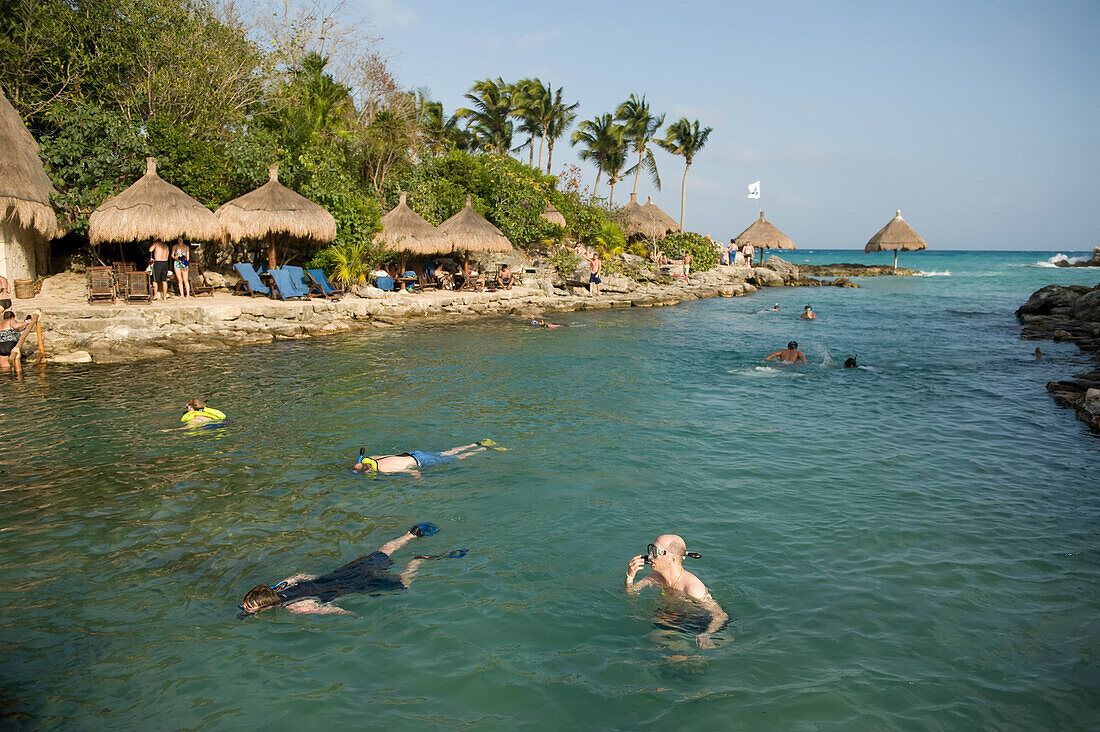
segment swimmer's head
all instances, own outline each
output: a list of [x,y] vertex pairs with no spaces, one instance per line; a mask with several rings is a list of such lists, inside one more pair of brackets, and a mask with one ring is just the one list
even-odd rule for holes
[[352,470],[357,473],[374,473],[378,471],[378,464],[376,460],[361,454],[357,463],[353,466]]
[[788,342],[787,347],[788,350],[794,350],[798,348],[798,344],[797,341],[793,341]]
[[206,404],[204,400],[197,398],[193,398],[188,401],[186,407],[191,411],[200,411],[206,407]]
[[650,552],[651,564],[663,563],[664,562],[681,563],[686,553],[686,545],[683,539],[677,535],[663,535],[656,538],[652,545],[656,551]]
[[255,614],[271,607],[279,605],[282,601],[272,588],[266,585],[259,585],[248,592],[244,598],[240,607],[242,612],[248,615]]
[[809,312],[812,311],[812,307],[810,305],[806,305],[803,310]]
[[5,310],[2,315],[3,320],[15,319],[15,315],[13,311],[9,310]]
[[844,362],[844,368],[857,368],[857,361],[855,357],[848,357]]

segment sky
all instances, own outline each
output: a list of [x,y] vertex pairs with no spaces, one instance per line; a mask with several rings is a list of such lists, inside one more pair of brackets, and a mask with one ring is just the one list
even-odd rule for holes
[[[727,241],[749,226],[761,211],[802,249],[859,248],[899,210],[933,249],[1024,249],[1078,251],[1100,246],[1091,207],[1100,204],[1100,2],[904,2],[789,1],[752,2],[511,3],[482,0],[348,0],[349,13],[372,24],[402,86],[428,89],[449,113],[466,104],[463,96],[476,79],[538,77],[580,104],[578,121],[612,111],[632,93],[641,95],[669,122],[684,117],[714,129],[688,174],[685,228]],[[679,219],[683,159],[657,150],[661,191],[642,175],[639,202],[648,198]],[[564,138],[555,148],[554,174],[566,163],[580,165],[590,189],[596,172]],[[633,178],[616,185],[615,203],[627,203]],[[760,179],[762,198],[748,200],[746,185]]]

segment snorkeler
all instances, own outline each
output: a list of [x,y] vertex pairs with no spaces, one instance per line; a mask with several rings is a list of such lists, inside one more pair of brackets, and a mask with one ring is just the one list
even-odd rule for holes
[[561,324],[550,323],[541,318],[532,318],[529,324],[536,327],[547,328],[556,328],[565,327]]
[[[710,621],[705,630],[696,636],[696,643],[701,648],[715,648],[710,634],[717,632],[728,620],[728,615],[712,597],[706,586],[693,574],[685,571],[683,563],[685,557],[699,558],[699,554],[687,552],[684,540],[676,535],[662,535],[648,545],[647,554],[633,557],[628,564],[625,585],[627,591],[632,593],[648,586],[655,586],[662,589],[662,593],[671,592],[681,593],[710,613]],[[646,563],[652,567],[652,573],[635,584],[634,578]]]
[[858,366],[857,360],[855,356],[847,358],[844,362],[844,368],[857,368]]
[[433,467],[453,463],[487,449],[491,449],[503,451],[508,449],[488,439],[440,452],[410,451],[398,454],[365,456],[366,449],[362,448],[352,471],[359,473],[378,473],[383,474],[408,473],[419,478],[418,468]]
[[765,309],[757,312],[761,313],[774,312],[779,312],[780,308],[780,305],[777,301],[772,308]]
[[817,317],[810,305],[806,305],[803,312],[800,317],[807,320],[817,319]]
[[227,419],[227,415],[220,411],[206,406],[205,401],[198,398],[191,398],[185,406],[186,412],[181,416],[181,420],[187,427],[192,427],[214,422],[223,421]]
[[787,345],[787,349],[782,349],[774,352],[763,359],[765,362],[778,357],[784,363],[794,364],[801,363],[808,363],[802,351],[798,350],[798,343],[795,341],[790,341]]
[[453,550],[444,554],[420,555],[411,560],[400,576],[385,571],[393,565],[391,555],[413,539],[433,535],[439,531],[437,526],[426,521],[413,526],[403,535],[385,544],[376,551],[320,577],[303,574],[295,575],[273,586],[259,585],[248,592],[239,607],[242,618],[253,615],[271,607],[281,606],[291,612],[301,614],[352,614],[341,608],[331,604],[332,600],[350,594],[366,594],[373,595],[404,590],[408,588],[418,567],[427,559],[460,558],[466,555],[466,549]]

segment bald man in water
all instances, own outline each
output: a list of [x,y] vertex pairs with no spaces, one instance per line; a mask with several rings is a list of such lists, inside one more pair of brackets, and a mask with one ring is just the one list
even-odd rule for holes
[[[629,561],[625,582],[626,590],[632,594],[647,586],[657,586],[664,593],[679,594],[694,602],[710,614],[711,619],[705,631],[697,636],[696,643],[702,649],[715,648],[710,634],[718,631],[728,620],[728,615],[712,597],[704,583],[695,575],[685,570],[683,562],[687,554],[685,541],[679,535],[661,535],[649,546],[647,555],[637,555]],[[652,566],[652,573],[635,584],[635,576],[647,562]]]

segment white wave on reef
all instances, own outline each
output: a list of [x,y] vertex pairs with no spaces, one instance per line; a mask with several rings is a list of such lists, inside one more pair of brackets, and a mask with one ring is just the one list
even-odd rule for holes
[[1060,262],[1070,265],[1089,261],[1089,257],[1070,257],[1065,254],[1059,253],[1047,260],[1036,262],[1031,266],[1042,267],[1058,267]]
[[930,277],[935,276],[951,276],[951,272],[947,270],[939,271],[932,270],[934,271],[916,271],[916,276]]
[[796,377],[801,377],[804,375],[788,367],[756,366],[739,369],[730,369],[727,373],[740,375],[755,378]]

